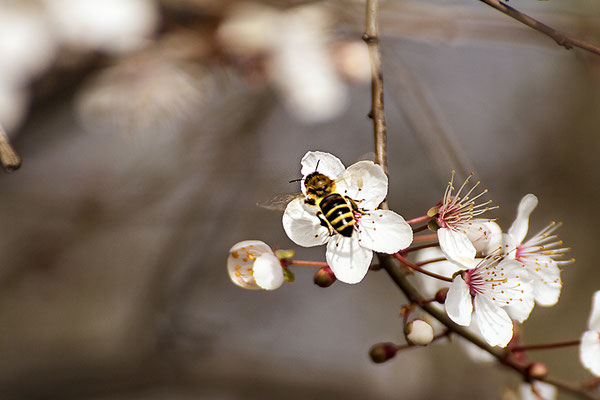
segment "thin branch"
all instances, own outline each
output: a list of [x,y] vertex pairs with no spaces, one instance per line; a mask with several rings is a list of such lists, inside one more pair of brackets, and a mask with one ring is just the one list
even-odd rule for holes
[[543,33],[551,38],[559,45],[567,49],[571,49],[575,47],[583,49],[600,56],[600,47],[594,45],[566,34],[555,29],[527,15],[504,3],[497,0],[478,0],[484,3],[507,15],[539,32]]
[[[369,115],[373,119],[375,150],[375,162],[383,167],[385,173],[388,174],[387,157],[387,131],[384,113],[383,78],[379,34],[379,0],[366,0],[366,28],[362,38],[368,46],[371,71],[372,105]],[[386,200],[379,206],[384,209],[388,209]]]

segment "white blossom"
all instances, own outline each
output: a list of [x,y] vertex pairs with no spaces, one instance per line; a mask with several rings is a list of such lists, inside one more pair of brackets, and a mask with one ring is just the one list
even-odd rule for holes
[[470,326],[473,316],[483,337],[491,346],[505,347],[513,336],[513,324],[506,309],[510,308],[513,317],[519,322],[524,321],[529,315],[534,304],[531,284],[527,273],[520,264],[512,260],[502,259],[498,256],[489,256],[478,263],[476,267],[456,275],[449,289],[445,304],[447,314],[456,323],[463,326]]
[[[501,244],[500,229],[494,221],[475,217],[489,210],[488,204],[492,201],[476,204],[476,200],[488,191],[487,189],[478,194],[470,197],[480,182],[477,182],[470,190],[465,189],[473,174],[468,177],[455,194],[452,193],[454,189],[454,170],[438,209],[435,221],[439,227],[437,231],[440,247],[448,259],[450,261],[466,267],[473,265],[477,251],[481,251],[488,254]],[[464,188],[467,192],[461,197]]]
[[592,308],[588,323],[589,330],[584,332],[581,339],[580,350],[580,359],[583,366],[596,376],[600,377],[600,291],[596,291],[593,296],[592,304]]
[[279,260],[268,245],[261,241],[253,240],[247,240],[235,244],[230,250],[227,262],[227,266],[230,278],[234,284],[243,288],[255,290],[258,289],[273,290],[279,288],[283,283],[284,279],[283,270]]
[[516,218],[509,230],[504,236],[504,247],[507,258],[515,259],[527,270],[532,280],[534,297],[537,304],[544,306],[552,306],[558,302],[562,286],[559,265],[572,261],[555,260],[562,255],[569,248],[559,248],[563,243],[552,233],[561,225],[553,222],[528,240],[524,241],[528,231],[529,217],[538,204],[538,198],[532,194],[527,194],[522,199],[519,205]]
[[319,152],[308,152],[301,161],[303,177],[301,183],[302,194],[307,194],[304,182],[307,175],[317,172],[326,176],[334,181],[335,191],[344,197],[350,206],[352,200],[358,209],[354,211],[354,224],[351,236],[343,236],[317,216],[320,211],[319,206],[309,204],[302,198],[297,198],[289,203],[284,213],[282,221],[285,231],[292,241],[301,246],[308,247],[327,244],[326,259],[337,279],[346,283],[359,283],[367,273],[373,256],[373,251],[391,254],[409,246],[412,241],[412,229],[401,216],[392,211],[376,209],[387,195],[388,180],[382,168],[370,161],[360,161],[346,169],[339,159],[329,153]]
[[530,384],[525,383],[520,386],[520,400],[552,400],[556,399],[557,394],[557,390],[555,386],[550,384],[539,381],[535,381]]

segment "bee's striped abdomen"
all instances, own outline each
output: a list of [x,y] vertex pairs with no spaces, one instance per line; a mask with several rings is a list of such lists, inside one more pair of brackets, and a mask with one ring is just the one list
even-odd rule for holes
[[341,235],[347,237],[351,237],[355,223],[354,216],[351,208],[343,197],[336,192],[325,197],[320,201],[319,206],[323,214],[332,227]]

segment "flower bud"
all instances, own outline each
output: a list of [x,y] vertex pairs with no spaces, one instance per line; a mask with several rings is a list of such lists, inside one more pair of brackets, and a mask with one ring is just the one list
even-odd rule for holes
[[405,328],[405,334],[407,342],[412,345],[419,345],[423,346],[427,345],[432,342],[434,336],[433,333],[433,328],[426,322],[420,319],[416,319],[407,324]]
[[378,343],[372,346],[369,352],[370,357],[373,362],[378,363],[382,363],[387,361],[395,356],[397,351],[397,347],[395,344],[387,342],[388,343]]
[[319,286],[325,288],[330,286],[337,280],[333,272],[329,266],[320,268],[315,274],[314,277],[314,283]]
[[529,377],[535,378],[537,379],[541,379],[545,378],[548,374],[548,370],[547,366],[543,363],[539,362],[534,362],[527,367],[527,372]]
[[442,288],[437,291],[435,295],[435,301],[441,304],[444,304],[449,290],[449,288]]
[[236,244],[230,249],[227,263],[227,267],[230,278],[233,283],[238,286],[247,289],[256,290],[260,289],[269,290],[273,290],[278,288],[284,283],[284,272],[279,260],[274,254],[271,248],[265,242],[254,240],[247,240]]

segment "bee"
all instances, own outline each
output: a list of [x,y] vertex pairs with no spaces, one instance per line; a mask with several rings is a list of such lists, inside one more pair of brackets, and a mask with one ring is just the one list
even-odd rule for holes
[[345,237],[351,237],[355,226],[355,213],[361,213],[357,205],[353,200],[335,191],[335,181],[328,177],[318,172],[314,172],[306,176],[304,183],[306,190],[306,196],[305,201],[307,204],[317,206],[319,210],[316,215],[321,220],[321,224],[328,228],[332,236],[334,231]]
[[[337,192],[336,189],[336,181],[319,172],[315,171],[306,176],[303,182],[306,189],[306,196],[301,193],[279,195],[267,202],[262,202],[256,203],[261,207],[273,210],[284,210],[288,203],[298,198],[304,198],[305,203],[317,207],[316,216],[321,220],[321,224],[328,229],[331,237],[336,232],[345,237],[351,237],[354,230],[356,213],[365,214],[359,208],[354,200]],[[295,182],[303,179],[297,179],[289,182]]]

